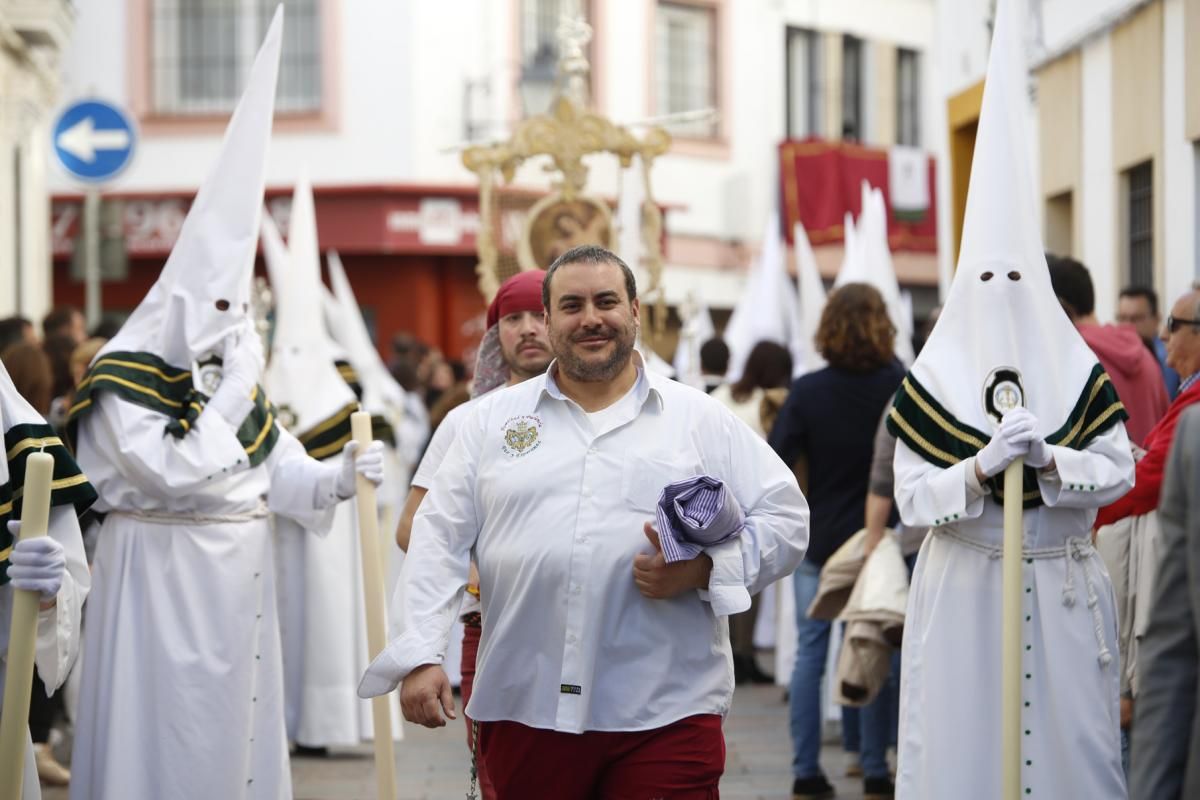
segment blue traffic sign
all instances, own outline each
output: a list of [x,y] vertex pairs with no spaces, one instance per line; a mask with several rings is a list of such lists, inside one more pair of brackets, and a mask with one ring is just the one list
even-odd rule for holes
[[120,173],[131,162],[137,138],[136,129],[129,115],[120,107],[102,100],[91,99],[74,102],[62,112],[53,129],[52,142],[56,156],[66,171],[77,179],[91,183],[105,182]]

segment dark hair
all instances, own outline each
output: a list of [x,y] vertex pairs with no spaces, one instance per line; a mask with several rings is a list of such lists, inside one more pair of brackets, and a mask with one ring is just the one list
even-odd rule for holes
[[1126,287],[1120,291],[1119,296],[1121,298],[1129,297],[1132,298],[1144,298],[1147,302],[1152,316],[1158,316],[1158,299],[1157,294],[1152,288],[1141,286],[1132,285]]
[[57,333],[64,332],[70,327],[75,316],[80,314],[79,310],[73,306],[67,305],[60,305],[55,307],[43,317],[42,323],[43,337],[48,338]]
[[116,336],[124,323],[126,315],[105,312],[102,316],[101,320],[93,329],[90,335],[91,338],[99,338],[110,339]]
[[42,342],[42,348],[49,361],[53,378],[52,398],[61,397],[69,393],[73,387],[73,382],[70,365],[71,356],[77,345],[73,337],[64,331],[60,331],[49,336]]
[[40,414],[44,416],[49,412],[52,396],[53,377],[49,359],[38,345],[25,342],[19,342],[9,346],[0,354],[0,358],[9,374],[18,393]]
[[1093,284],[1088,270],[1081,262],[1067,257],[1058,257],[1048,263],[1051,282],[1056,296],[1072,318],[1088,316],[1094,312],[1095,301]]
[[624,276],[627,299],[630,303],[637,297],[636,281],[633,272],[625,262],[613,252],[596,245],[580,245],[567,251],[554,260],[546,272],[542,286],[542,299],[544,308],[550,313],[550,285],[555,272],[562,266],[576,263],[599,264],[614,264],[619,266]]
[[700,365],[703,373],[714,375],[723,376],[727,373],[730,354],[729,348],[722,338],[715,337],[708,340],[701,345],[699,352]]
[[756,343],[745,361],[741,377],[731,388],[732,396],[739,402],[745,401],[755,389],[769,389],[789,386],[792,370],[792,357],[787,348],[775,342],[764,340]]
[[831,366],[858,372],[868,372],[890,363],[894,357],[894,343],[896,331],[890,320],[881,294],[871,285],[860,283],[847,283],[830,294],[823,310],[815,340],[816,348]]
[[24,317],[17,315],[0,320],[0,353],[11,345],[25,340],[25,329],[32,329],[32,322]]

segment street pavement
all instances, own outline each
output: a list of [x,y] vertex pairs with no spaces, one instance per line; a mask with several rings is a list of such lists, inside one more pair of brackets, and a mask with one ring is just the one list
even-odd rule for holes
[[[791,747],[788,729],[788,712],[779,687],[738,687],[732,710],[724,725],[727,744],[726,770],[721,785],[721,800],[789,800],[791,783]],[[461,718],[445,729],[429,730],[409,724],[404,728],[404,739],[396,744],[399,800],[462,800],[468,791],[469,761]],[[327,758],[292,758],[295,799],[300,800],[376,800],[372,749],[366,747],[337,751]],[[861,800],[862,781],[844,779],[846,757],[838,746],[827,744],[822,753],[822,765],[838,790],[838,798]],[[46,788],[43,793],[44,800],[67,800],[67,790]]]

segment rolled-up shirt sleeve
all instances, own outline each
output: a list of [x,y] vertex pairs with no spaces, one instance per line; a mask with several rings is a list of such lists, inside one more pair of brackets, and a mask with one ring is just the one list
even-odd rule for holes
[[745,512],[745,527],[741,536],[705,550],[714,562],[708,590],[700,595],[710,602],[716,615],[736,613],[750,607],[750,596],[795,570],[803,559],[809,540],[809,508],[791,470],[759,436],[728,414],[723,416],[718,430],[728,446],[722,458],[724,475],[720,475]]
[[463,423],[414,519],[411,545],[405,559],[404,572],[393,607],[400,610],[393,627],[393,639],[372,665],[359,688],[359,696],[368,697],[389,691],[417,667],[428,664],[442,664],[447,650],[452,625],[461,605],[469,576],[471,553],[480,532],[475,495],[479,453],[483,442],[483,417],[473,412]]

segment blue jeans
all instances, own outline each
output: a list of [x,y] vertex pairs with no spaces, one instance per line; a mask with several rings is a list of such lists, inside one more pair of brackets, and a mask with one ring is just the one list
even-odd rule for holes
[[[831,622],[808,619],[805,613],[817,592],[820,568],[808,562],[803,562],[794,575],[795,600],[797,619],[797,654],[790,687],[790,724],[794,755],[793,770],[795,778],[810,778],[821,774],[819,762],[822,726],[821,703],[821,686],[829,645]],[[885,691],[870,704],[858,710],[860,728],[861,762],[865,778],[885,778],[889,775],[886,757],[891,716],[889,693]],[[855,714],[844,718],[844,724],[851,723]]]

